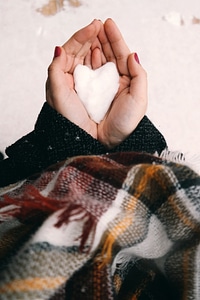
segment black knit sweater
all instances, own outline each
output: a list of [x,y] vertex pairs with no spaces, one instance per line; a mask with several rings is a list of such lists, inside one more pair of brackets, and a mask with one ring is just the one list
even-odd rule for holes
[[25,178],[33,174],[41,171],[52,164],[70,157],[78,155],[97,155],[114,152],[131,151],[139,151],[151,153],[160,152],[166,147],[165,139],[146,116],[143,118],[137,127],[128,138],[124,140],[121,144],[110,150],[109,150],[98,141],[50,107],[47,103],[45,103],[39,115],[33,131],[20,139],[15,143],[6,149],[6,153],[8,157],[0,162],[0,186],[4,186]]

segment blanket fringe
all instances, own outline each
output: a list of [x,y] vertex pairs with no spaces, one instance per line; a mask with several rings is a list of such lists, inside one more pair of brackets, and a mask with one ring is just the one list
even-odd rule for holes
[[92,247],[96,230],[97,223],[97,219],[90,213],[83,208],[80,204],[76,204],[72,203],[60,214],[58,218],[59,218],[57,223],[54,225],[59,228],[60,227],[64,224],[68,224],[70,222],[84,220],[83,228],[82,229],[82,234],[76,239],[80,239],[80,246],[79,248],[80,252],[84,252],[87,241],[91,238],[89,245],[89,247],[87,247],[87,253],[89,253]]
[[[4,201],[0,203],[0,208],[4,207],[9,205],[11,209],[6,211],[3,213],[6,215],[15,217],[22,221],[26,220],[32,213],[38,211],[43,212],[49,214],[57,210],[63,206],[62,202],[60,203],[56,200],[44,197],[41,194],[34,186],[30,185],[28,185],[22,196],[16,197],[12,197],[11,195],[7,194],[3,195]],[[12,209],[14,207],[15,205],[15,209]]]
[[167,149],[165,149],[161,152],[160,156],[156,151],[155,156],[162,158],[162,159],[186,165],[192,169],[197,173],[200,175],[200,155],[196,154],[193,154],[188,152],[184,153],[179,151],[171,151]]
[[79,203],[71,203],[76,197],[80,197],[77,191],[72,197],[71,193],[63,200],[59,199],[59,201],[50,197],[43,196],[38,189],[31,185],[27,185],[22,197],[20,194],[17,198],[8,194],[3,195],[4,201],[0,203],[1,218],[0,222],[10,218],[10,217],[14,217],[18,219],[22,222],[24,222],[30,218],[30,216],[35,215],[42,212],[44,215],[48,216],[54,212],[64,208],[64,211],[59,215],[57,223],[54,224],[55,227],[60,227],[64,224],[71,222],[83,220],[82,234],[76,239],[80,239],[80,251],[83,252],[85,248],[87,242],[90,237],[89,248],[87,245],[88,253],[92,247],[93,242],[95,234],[97,223],[97,218],[88,211]]

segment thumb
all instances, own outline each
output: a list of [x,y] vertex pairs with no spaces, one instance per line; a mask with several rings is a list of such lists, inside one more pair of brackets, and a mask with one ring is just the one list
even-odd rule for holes
[[139,59],[137,53],[131,53],[128,58],[128,64],[129,72],[131,77],[130,92],[131,96],[137,101],[141,101],[141,103],[139,104],[147,105],[147,76],[146,72],[141,65],[139,61]]
[[54,68],[58,70],[58,69],[63,71],[64,72],[65,72],[66,62],[66,54],[63,48],[59,46],[56,46],[54,52],[54,56],[52,62],[50,66],[50,71],[52,67],[53,70]]
[[128,58],[128,67],[131,78],[132,78],[137,76],[146,75],[146,73],[142,66],[141,66],[139,58],[137,54],[138,53],[131,53]]
[[62,48],[58,46],[56,46],[54,52],[54,59],[60,56],[62,51]]
[[55,108],[56,102],[55,104],[58,95],[65,83],[63,74],[65,73],[66,61],[66,55],[64,50],[62,47],[56,46],[54,52],[53,60],[52,61],[48,68],[48,76],[46,84],[46,99],[49,104],[54,108]]

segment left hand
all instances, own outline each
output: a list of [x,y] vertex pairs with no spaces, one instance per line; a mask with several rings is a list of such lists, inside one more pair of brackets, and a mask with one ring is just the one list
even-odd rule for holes
[[136,53],[131,53],[124,40],[119,30],[113,20],[107,19],[98,36],[102,49],[99,53],[96,53],[97,58],[95,68],[99,67],[106,62],[111,61],[116,64],[120,77],[120,84],[118,92],[115,97],[110,108],[103,121],[98,125],[97,132],[98,140],[109,148],[111,148],[121,143],[125,138],[129,136],[136,127],[144,115],[147,107],[147,78],[146,73],[140,64]]

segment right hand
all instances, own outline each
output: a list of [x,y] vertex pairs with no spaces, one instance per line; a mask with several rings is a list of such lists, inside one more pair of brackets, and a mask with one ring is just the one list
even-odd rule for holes
[[103,25],[101,21],[95,20],[92,23],[76,32],[62,47],[56,47],[54,58],[48,69],[48,78],[46,84],[46,99],[49,105],[69,120],[80,127],[95,138],[97,139],[97,124],[89,118],[88,114],[85,108],[74,89],[74,83],[73,74],[75,67],[79,64],[83,64],[88,65],[95,64],[95,51],[92,50],[101,46],[97,37],[100,30]]

